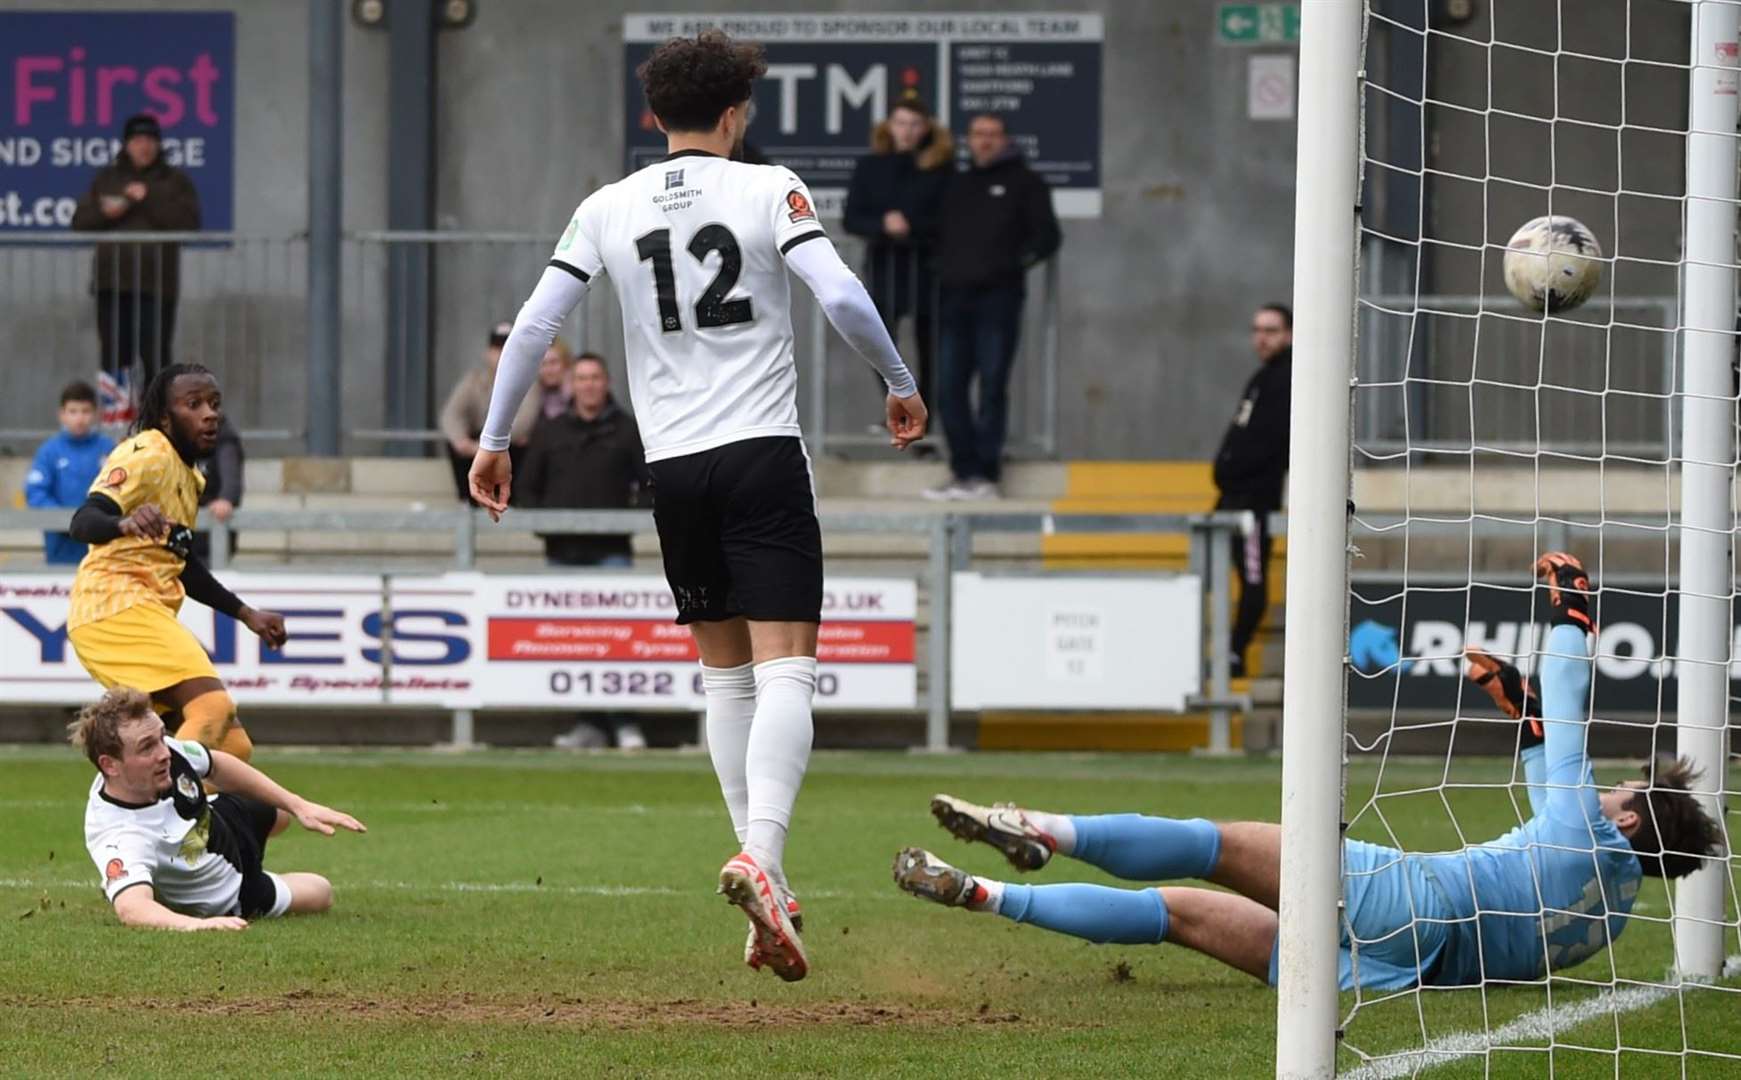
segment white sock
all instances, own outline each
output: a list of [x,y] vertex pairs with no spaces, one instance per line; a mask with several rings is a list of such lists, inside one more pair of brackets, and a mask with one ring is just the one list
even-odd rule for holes
[[706,702],[706,735],[711,758],[739,845],[744,845],[748,836],[748,791],[746,771],[747,751],[756,710],[756,681],[752,666],[748,663],[733,668],[712,668],[702,665],[702,681]]
[[754,666],[757,700],[746,760],[748,795],[748,832],[745,847],[766,872],[784,882],[783,854],[792,812],[807,766],[813,739],[812,701],[816,683],[817,660],[809,657],[789,657],[763,662]]
[[1004,883],[984,878],[975,877],[976,884],[985,894],[983,901],[975,897],[968,905],[970,910],[996,914],[1000,913],[1004,890]]
[[1076,843],[1076,831],[1072,818],[1066,815],[1024,809],[1022,812],[1029,822],[1056,841],[1056,853],[1067,856],[1073,855]]

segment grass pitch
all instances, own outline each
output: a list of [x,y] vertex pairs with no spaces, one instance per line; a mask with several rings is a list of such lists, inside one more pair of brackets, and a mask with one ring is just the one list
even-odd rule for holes
[[[257,923],[243,934],[180,935],[123,929],[100,898],[80,827],[90,768],[66,748],[0,749],[0,1071],[8,1075],[417,1075],[716,1075],[760,1071],[825,1076],[1148,1075],[1231,1078],[1272,1074],[1275,1000],[1270,989],[1173,946],[1101,948],[992,917],[935,908],[896,892],[888,868],[897,848],[919,842],[973,870],[1008,875],[995,851],[955,844],[929,818],[926,800],[936,791],[1082,812],[1139,811],[1186,816],[1275,819],[1279,811],[1279,764],[1133,755],[975,755],[817,754],[802,797],[787,863],[805,906],[813,975],[791,986],[741,965],[744,919],[712,894],[714,875],[733,844],[706,757],[656,753],[627,757],[534,752],[436,753],[261,750],[257,762],[295,790],[363,817],[371,833],[326,839],[295,829],[271,843],[268,866],[324,872],[335,882],[339,908],[329,916]],[[1741,995],[1713,989],[1585,1023],[1555,1037],[1518,1036],[1519,1051],[1433,1069],[1445,1076],[1648,1076],[1741,1077],[1741,1060],[1615,1052],[1617,1045],[1677,1053],[1683,1047],[1741,1055]],[[1559,979],[1550,987],[1411,994],[1359,1010],[1346,1040],[1370,1053],[1398,1050],[1542,1009],[1585,1001],[1597,991]],[[1363,815],[1356,834],[1426,846],[1495,835],[1516,820],[1503,791],[1433,792],[1443,765],[1391,763],[1383,776],[1383,817]],[[1640,924],[1574,976],[1660,979],[1671,958],[1665,928]],[[1032,880],[1111,880],[1063,858]],[[1664,891],[1652,883],[1640,899],[1643,914],[1666,915]],[[1349,790],[1371,790],[1376,774],[1356,770]],[[1508,762],[1469,765],[1503,778]]]

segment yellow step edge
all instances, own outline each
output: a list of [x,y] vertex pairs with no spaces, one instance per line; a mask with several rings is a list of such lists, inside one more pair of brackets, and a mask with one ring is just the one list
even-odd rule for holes
[[[1209,717],[1203,714],[1143,713],[1004,712],[990,711],[981,714],[978,747],[983,750],[1079,750],[1184,752],[1209,746]],[[1236,714],[1231,721],[1231,744],[1236,749],[1243,746],[1243,719]]]

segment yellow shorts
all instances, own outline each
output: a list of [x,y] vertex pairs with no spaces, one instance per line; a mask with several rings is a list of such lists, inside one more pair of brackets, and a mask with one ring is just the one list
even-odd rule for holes
[[68,632],[75,652],[90,675],[106,688],[126,686],[152,694],[192,678],[219,678],[208,654],[192,633],[166,607],[152,603],[140,603]]

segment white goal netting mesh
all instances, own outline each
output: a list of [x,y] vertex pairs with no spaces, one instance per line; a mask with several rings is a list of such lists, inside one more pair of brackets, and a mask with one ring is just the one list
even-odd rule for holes
[[[1481,952],[1473,985],[1344,992],[1338,1068],[1356,1076],[1741,1076],[1741,935],[1729,838],[1740,821],[1729,793],[1727,706],[1741,669],[1733,568],[1736,393],[1734,39],[1694,40],[1699,20],[1734,6],[1714,0],[1369,0],[1364,59],[1362,212],[1353,425],[1355,483],[1344,814],[1349,836],[1409,852],[1439,852],[1490,842],[1533,817],[1515,722],[1466,677],[1465,648],[1477,646],[1533,676],[1550,621],[1531,569],[1542,553],[1565,550],[1581,558],[1597,591],[1587,738],[1598,786],[1659,777],[1646,767],[1659,755],[1694,752],[1705,774],[1694,786],[1725,840],[1694,885],[1645,877],[1635,896],[1610,896],[1598,874],[1576,904],[1555,908],[1553,882],[1534,882],[1543,901],[1543,952],[1567,962],[1525,977],[1512,972],[1478,898],[1474,917],[1452,917],[1464,946]],[[1543,214],[1583,222],[1600,247],[1598,288],[1580,307],[1536,312],[1506,289],[1502,266],[1513,231]],[[1445,913],[1418,910],[1400,934],[1423,951],[1441,936]],[[1699,129],[1698,88],[1728,102],[1729,131]],[[1569,924],[1588,927],[1588,948],[1556,951],[1546,937]],[[1355,897],[1370,866],[1349,858],[1343,894]],[[1682,608],[1716,629],[1687,644]],[[1679,714],[1682,700],[1715,702],[1692,718]],[[1354,954],[1379,955],[1385,941],[1359,939]],[[1702,674],[1705,698],[1686,697]],[[1711,151],[1728,173],[1713,179]]]

